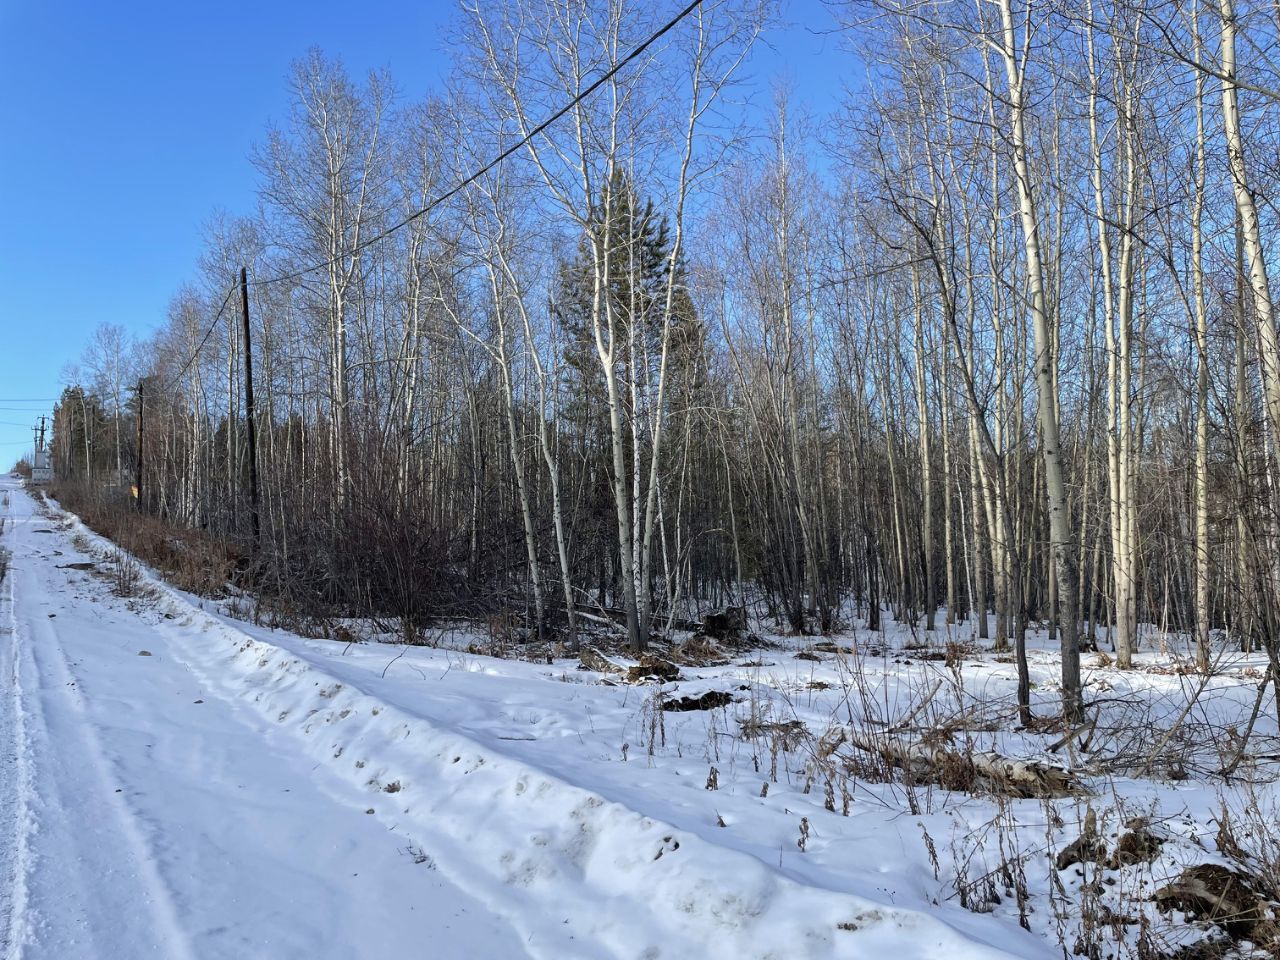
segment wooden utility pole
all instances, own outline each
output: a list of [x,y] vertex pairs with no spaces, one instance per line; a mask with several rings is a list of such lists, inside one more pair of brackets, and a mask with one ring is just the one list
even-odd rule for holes
[[144,381],[139,379],[137,389],[138,410],[137,415],[137,446],[136,469],[136,505],[140,511],[143,506],[143,461],[144,395]]
[[247,278],[247,270],[242,267],[240,277],[244,347],[245,389],[251,516],[253,543],[255,553],[259,547],[260,535],[259,500],[252,366],[251,338]]

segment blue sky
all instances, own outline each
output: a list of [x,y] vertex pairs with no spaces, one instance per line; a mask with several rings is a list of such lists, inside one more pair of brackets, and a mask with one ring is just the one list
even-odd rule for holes
[[[193,276],[205,221],[216,208],[243,215],[254,208],[256,180],[247,156],[272,119],[286,115],[288,63],[314,45],[340,58],[352,73],[388,66],[405,97],[416,99],[438,85],[450,67],[443,41],[456,6],[449,0],[398,0],[360,4],[289,0],[106,3],[0,0],[0,181],[0,467],[5,469],[31,443],[30,423],[62,389],[62,368],[80,354],[94,326],[109,321],[144,335],[159,323],[176,288]],[[789,78],[797,101],[819,114],[833,107],[852,63],[838,52],[831,16],[820,0],[790,0],[783,9],[786,25],[772,32],[751,62],[751,73],[764,88],[777,75]]]

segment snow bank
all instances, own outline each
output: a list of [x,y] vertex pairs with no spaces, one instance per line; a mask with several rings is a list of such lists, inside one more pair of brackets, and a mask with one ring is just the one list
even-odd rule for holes
[[[416,825],[434,837],[431,853],[444,871],[472,894],[490,896],[492,907],[529,932],[531,948],[546,940],[548,924],[567,926],[592,944],[576,956],[590,957],[597,945],[620,957],[702,956],[768,958],[894,956],[901,958],[992,957],[1001,953],[969,941],[935,917],[796,883],[750,855],[718,846],[542,772],[389,705],[278,646],[251,638],[194,611],[182,654],[206,682],[226,696],[239,698],[295,738],[311,757],[368,799],[368,808],[411,835]],[[547,956],[566,956],[560,936]]]

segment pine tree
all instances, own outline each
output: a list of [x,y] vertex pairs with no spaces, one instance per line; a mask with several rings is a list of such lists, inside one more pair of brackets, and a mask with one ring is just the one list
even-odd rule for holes
[[[635,462],[634,450],[648,448],[639,444],[666,410],[655,410],[665,324],[667,324],[666,406],[689,407],[681,398],[696,386],[703,363],[705,332],[688,291],[687,267],[681,255],[671,264],[673,243],[668,218],[657,210],[652,200],[643,198],[628,177],[617,170],[593,211],[572,258],[560,263],[553,289],[552,312],[567,339],[564,355],[569,399],[562,420],[577,442],[584,474],[575,519],[580,560],[589,564],[582,581],[596,587],[601,603],[618,595],[618,566],[611,561],[616,545],[610,431],[603,369],[596,353],[592,315],[594,294],[595,260],[593,249],[608,243],[607,309],[602,310],[612,328],[618,381],[623,385],[623,425],[628,474],[648,469],[648,464]],[[672,309],[666,311],[669,291]]]

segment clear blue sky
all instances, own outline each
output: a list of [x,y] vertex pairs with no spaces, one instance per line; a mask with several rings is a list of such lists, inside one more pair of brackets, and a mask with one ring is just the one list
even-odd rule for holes
[[[456,8],[450,0],[395,0],[363,4],[292,0],[147,2],[0,0],[0,184],[0,469],[6,469],[30,445],[30,423],[52,404],[14,401],[58,396],[62,368],[80,354],[92,329],[102,322],[119,323],[143,336],[158,324],[178,286],[193,276],[204,222],[216,208],[243,215],[254,208],[256,183],[247,155],[273,118],[283,118],[287,108],[286,74],[290,62],[313,45],[341,58],[354,74],[388,66],[404,95],[415,100],[440,83],[450,66],[441,40]],[[763,86],[779,75],[789,76],[797,101],[820,114],[833,107],[851,65],[827,34],[834,22],[820,0],[789,0],[783,11],[788,25],[771,33],[751,63],[751,73]]]

